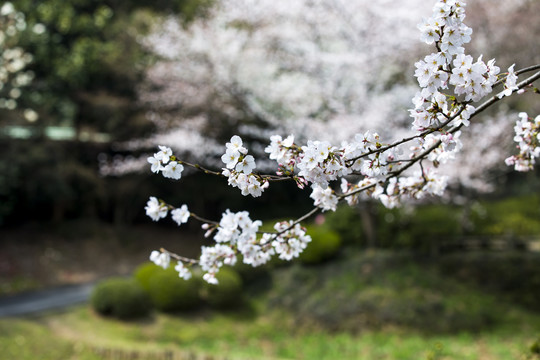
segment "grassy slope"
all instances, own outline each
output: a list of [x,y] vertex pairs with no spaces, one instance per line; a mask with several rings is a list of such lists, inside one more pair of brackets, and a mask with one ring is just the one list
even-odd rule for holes
[[110,348],[140,351],[149,354],[162,352],[167,349],[225,356],[231,359],[387,359],[519,359],[540,332],[540,315],[516,306],[503,297],[487,293],[441,274],[432,266],[420,265],[406,256],[376,253],[349,256],[328,265],[306,268],[296,266],[280,269],[274,273],[274,286],[270,291],[252,302],[252,309],[221,314],[202,309],[198,314],[172,316],[156,314],[150,319],[134,323],[127,323],[98,317],[87,308],[77,308],[61,314],[49,314],[38,319],[16,320],[0,320],[0,359],[98,359],[91,349]]

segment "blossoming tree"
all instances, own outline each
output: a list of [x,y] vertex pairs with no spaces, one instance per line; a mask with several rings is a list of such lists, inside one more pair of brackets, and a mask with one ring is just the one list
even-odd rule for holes
[[[415,63],[415,76],[419,86],[408,112],[412,120],[412,133],[387,134],[374,129],[360,132],[353,136],[343,136],[343,142],[325,135],[317,139],[310,134],[306,137],[271,135],[269,144],[264,150],[276,165],[277,171],[272,174],[258,172],[256,162],[242,138],[235,134],[225,146],[221,169],[217,170],[184,161],[174,155],[170,147],[160,146],[158,152],[148,159],[152,171],[173,179],[180,179],[185,167],[191,167],[209,174],[222,177],[245,196],[259,197],[275,181],[293,181],[301,188],[310,188],[314,208],[299,219],[276,223],[273,232],[260,232],[261,221],[251,219],[246,211],[234,213],[228,209],[218,221],[209,220],[191,212],[185,204],[179,207],[151,197],[146,206],[146,213],[156,222],[170,213],[179,226],[192,218],[201,221],[207,237],[213,237],[216,245],[202,247],[200,259],[189,259],[164,249],[152,252],[150,259],[159,265],[167,268],[173,258],[176,262],[175,268],[182,278],[191,277],[190,267],[196,264],[202,268],[206,282],[217,283],[216,274],[223,265],[233,265],[239,260],[253,266],[262,265],[275,256],[288,261],[297,257],[311,240],[300,223],[320,211],[334,211],[339,202],[354,204],[364,197],[375,199],[388,207],[398,206],[406,198],[420,199],[431,195],[442,196],[448,182],[448,176],[438,173],[439,166],[453,161],[462,149],[461,133],[484,111],[511,95],[535,92],[531,84],[540,78],[540,64],[516,70],[514,65],[501,72],[494,59],[485,61],[481,55],[476,59],[466,53],[464,46],[471,40],[472,29],[465,25],[465,2],[457,0],[440,0],[435,4],[432,14],[418,25],[422,41],[432,47],[433,52]],[[326,107],[320,108],[321,102],[306,102],[304,115],[298,118],[310,119],[313,113],[330,118],[334,126],[340,123],[344,134],[356,131],[350,117],[332,118],[333,106],[355,106],[354,101],[362,101],[362,94],[355,93],[353,85],[342,87],[321,87],[307,98],[322,98]],[[522,112],[515,126],[518,153],[507,158],[506,163],[519,171],[531,170],[539,153],[540,115],[533,119]],[[291,95],[294,103],[295,95],[284,92],[255,94],[254,99],[268,98],[267,102],[247,101],[248,108],[266,116],[272,123],[275,113],[271,112],[274,97]],[[234,30],[246,27],[251,30],[251,23],[231,23],[231,18],[223,20],[230,25],[234,36],[225,33],[223,41],[233,41],[243,33]],[[264,23],[265,3],[245,9],[237,6],[237,11],[250,10],[250,19]],[[306,45],[294,51],[314,52],[318,59],[324,54]],[[162,49],[163,55],[172,54],[183,49],[169,46]],[[320,66],[302,71],[317,74],[329,68]],[[229,71],[217,69],[215,74],[227,78]],[[300,130],[308,129],[307,122],[297,121]],[[356,40],[352,38],[350,43],[341,43],[344,52]],[[302,68],[305,64],[295,64],[293,55],[288,65]],[[309,82],[301,91],[313,91],[313,83]],[[396,49],[385,49],[380,57],[386,56]],[[351,62],[366,60],[351,56]],[[237,45],[249,48],[250,41]],[[339,2],[311,2],[319,5]],[[268,69],[274,76],[280,70]],[[352,17],[347,25],[355,26]],[[350,68],[339,68],[346,74]],[[322,43],[329,39],[319,38]],[[330,40],[326,45],[335,45]],[[269,105],[267,110],[260,105]],[[287,114],[286,108],[279,109]]]

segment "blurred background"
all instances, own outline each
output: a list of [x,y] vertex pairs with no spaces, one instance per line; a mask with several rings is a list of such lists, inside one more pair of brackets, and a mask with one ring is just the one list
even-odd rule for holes
[[[153,175],[146,160],[161,145],[168,145],[183,159],[218,169],[225,142],[236,133],[243,138],[252,154],[262,157],[270,135],[295,134],[298,144],[310,138],[338,143],[368,129],[376,129],[387,142],[411,133],[408,111],[415,93],[414,62],[433,50],[420,43],[416,24],[431,14],[432,2],[310,0],[288,1],[211,0],[135,1],[101,0],[18,0],[0,3],[0,297],[16,303],[19,295],[68,285],[91,284],[90,304],[23,317],[0,319],[1,359],[227,358],[232,359],[538,359],[540,327],[540,186],[538,170],[516,174],[503,160],[515,152],[511,133],[520,110],[534,117],[540,110],[538,95],[528,91],[488,111],[460,136],[465,146],[456,167],[440,168],[452,178],[446,195],[390,210],[370,201],[319,216],[306,226],[314,242],[296,263],[276,262],[255,270],[241,266],[223,271],[220,288],[204,286],[198,278],[184,283],[173,273],[146,262],[151,251],[163,247],[187,256],[197,256],[204,239],[199,224],[191,222],[179,228],[170,220],[154,223],[143,213],[147,199],[153,195],[177,206],[186,203],[192,212],[217,220],[225,210],[249,210],[252,219],[274,221],[298,217],[311,208],[309,193],[298,190],[294,184],[275,183],[257,200],[241,196],[219,179],[186,170],[180,182]],[[514,63],[517,69],[539,63],[540,2],[533,0],[469,0],[465,24],[473,28],[473,39],[466,49],[474,57],[495,58],[502,72]],[[272,171],[272,163],[259,160],[260,171]]]

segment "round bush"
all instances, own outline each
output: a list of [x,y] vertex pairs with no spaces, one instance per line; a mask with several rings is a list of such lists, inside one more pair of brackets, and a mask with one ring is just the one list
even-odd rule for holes
[[216,285],[205,283],[205,292],[207,303],[213,307],[220,308],[232,308],[239,305],[243,302],[243,296],[242,292],[243,288],[243,283],[241,277],[234,269],[226,267],[222,267],[216,276],[219,283]]
[[137,281],[146,292],[149,292],[150,287],[150,283],[155,275],[165,270],[151,262],[145,262],[136,269],[134,273],[134,276]]
[[132,279],[120,278],[111,278],[98,284],[94,290],[91,297],[91,303],[96,312],[106,316],[116,317],[122,319],[132,319],[147,316],[151,310],[151,304],[148,296],[137,282]]
[[171,267],[165,270],[156,266],[156,270],[149,278],[145,279],[147,282],[147,291],[154,306],[159,310],[166,312],[184,311],[196,308],[200,303],[200,280],[196,278],[192,278],[189,280],[185,280],[179,277],[178,273]]
[[341,238],[337,232],[331,230],[325,226],[307,226],[307,234],[311,236],[312,240],[301,254],[299,258],[300,261],[305,264],[319,264],[337,255],[342,243]]

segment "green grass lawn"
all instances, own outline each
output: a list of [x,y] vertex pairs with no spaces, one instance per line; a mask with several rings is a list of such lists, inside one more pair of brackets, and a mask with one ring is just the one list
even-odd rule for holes
[[[51,314],[35,319],[0,321],[0,359],[100,359],[99,349],[122,350],[126,353],[159,354],[169,350],[179,355],[189,353],[212,355],[216,358],[241,359],[458,359],[523,359],[539,328],[530,323],[532,319],[538,326],[538,318],[521,318],[528,324],[521,327],[503,326],[487,332],[428,335],[409,330],[394,328],[366,331],[359,334],[336,333],[314,328],[297,327],[287,313],[275,312],[251,319],[235,314],[207,314],[196,316],[173,316],[158,314],[144,321],[128,323],[99,317],[86,307],[80,307],[61,314]],[[518,318],[527,314],[513,314]]]
[[[205,307],[190,314],[167,315],[155,312],[148,318],[133,323],[100,317],[87,306],[73,308],[65,312],[47,314],[34,318],[0,320],[0,359],[121,359],[125,358],[166,359],[167,351],[177,355],[177,359],[194,358],[189,354],[198,354],[198,359],[391,359],[432,360],[436,359],[477,360],[536,359],[529,354],[529,348],[540,335],[540,312],[518,304],[502,293],[494,293],[446,274],[416,258],[388,253],[364,253],[342,257],[339,261],[311,267],[296,266],[280,268],[272,272],[273,287],[251,296],[241,309],[219,312]],[[114,351],[121,351],[124,357],[115,355]],[[111,354],[102,352],[113,349]]]

